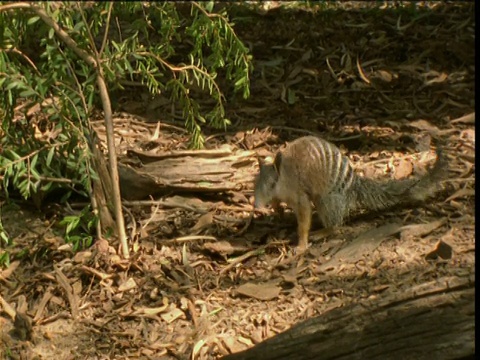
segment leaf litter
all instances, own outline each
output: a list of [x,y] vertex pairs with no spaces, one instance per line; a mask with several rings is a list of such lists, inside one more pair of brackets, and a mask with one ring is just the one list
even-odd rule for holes
[[[429,8],[419,8],[414,12],[341,6],[335,11],[314,12],[273,6],[248,15],[255,21],[236,20],[235,32],[251,47],[254,59],[250,99],[228,102],[225,115],[234,123],[225,133],[206,129],[206,150],[223,151],[222,145],[229,144],[229,152],[253,151],[259,156],[270,156],[286,142],[308,133],[318,134],[337,144],[364,175],[386,178],[402,178],[414,175],[434,159],[430,148],[442,142],[449,161],[449,178],[442,183],[443,190],[425,206],[390,210],[380,214],[358,215],[336,231],[323,231],[314,217],[308,253],[299,257],[292,246],[296,235],[295,217],[288,208],[282,216],[267,211],[253,212],[253,176],[257,166],[243,160],[234,166],[248,170],[235,181],[243,186],[225,188],[222,193],[195,192],[164,195],[159,199],[131,199],[124,204],[129,208],[130,235],[137,245],[131,259],[127,261],[114,254],[119,245],[98,239],[92,248],[73,254],[65,245],[48,215],[24,209],[2,209],[2,224],[14,241],[11,268],[0,270],[1,347],[22,358],[179,358],[212,359],[253,346],[301,321],[375,295],[386,301],[397,294],[423,286],[442,276],[467,276],[475,273],[475,112],[474,5],[469,3],[437,4]],[[191,155],[186,148],[188,137],[166,99],[141,96],[135,92],[129,112],[116,112],[115,126],[120,160],[127,165],[143,154],[168,158]],[[93,122],[100,139],[106,141],[102,121]]]

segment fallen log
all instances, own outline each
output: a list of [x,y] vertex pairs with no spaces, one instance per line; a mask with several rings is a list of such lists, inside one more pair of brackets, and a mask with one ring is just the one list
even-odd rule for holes
[[334,309],[297,325],[287,331],[265,341],[247,350],[223,357],[227,360],[249,360],[258,359],[267,360],[348,359],[380,359],[463,359],[474,358],[475,350],[475,282],[474,275],[462,277],[445,277],[431,283],[426,283],[413,287],[408,291],[378,299]]
[[232,151],[228,146],[220,149],[195,151],[190,150],[180,151],[173,151],[160,154],[134,153],[142,162],[142,166],[134,168],[125,164],[119,164],[119,172],[122,197],[129,200],[139,200],[151,195],[155,195],[173,193],[192,192],[198,193],[213,192],[239,191],[246,187],[252,186],[254,172],[254,167],[256,163],[255,152],[251,151]]

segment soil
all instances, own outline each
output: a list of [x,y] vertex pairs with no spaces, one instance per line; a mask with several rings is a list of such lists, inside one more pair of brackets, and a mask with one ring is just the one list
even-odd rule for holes
[[[435,157],[433,149],[441,144],[449,160],[448,178],[440,184],[440,192],[426,204],[351,217],[346,225],[328,232],[314,219],[308,251],[302,255],[295,254],[296,218],[287,208],[283,216],[266,209],[253,213],[253,185],[218,194],[169,194],[161,207],[154,200],[127,203],[126,219],[132,252],[130,260],[121,259],[118,243],[97,239],[92,247],[76,252],[64,241],[56,209],[36,211],[26,206],[2,205],[2,224],[12,241],[10,267],[1,270],[0,359],[213,359],[245,349],[286,330],[293,325],[335,309],[374,299],[391,299],[413,287],[446,277],[474,277],[475,271],[475,24],[473,3],[434,3],[427,6],[387,9],[347,6],[317,11],[293,9],[269,1],[272,8],[258,12],[236,10],[235,32],[252,51],[254,59],[250,99],[244,100],[227,87],[227,117],[233,122],[226,132],[206,129],[206,149],[214,149],[228,143],[234,150],[252,150],[260,156],[271,155],[286,142],[307,134],[317,134],[339,146],[362,175],[384,179],[396,179],[424,174]],[[116,115],[119,156],[125,162],[128,148],[147,148],[159,153],[175,149],[185,149],[189,139],[168,105],[148,103],[148,97],[126,94]],[[14,321],[7,314],[8,305],[24,316]],[[359,241],[370,241],[367,247],[356,247]],[[94,126],[102,134],[101,121]],[[160,121],[160,133],[154,132]]]

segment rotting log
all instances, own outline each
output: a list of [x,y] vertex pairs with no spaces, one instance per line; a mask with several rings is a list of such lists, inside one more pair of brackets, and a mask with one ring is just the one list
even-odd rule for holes
[[349,359],[465,359],[474,358],[475,350],[475,275],[460,277],[445,277],[434,282],[418,285],[403,293],[384,297],[331,310],[315,318],[310,319],[293,327],[287,331],[265,341],[247,350],[223,357],[226,360],[247,360],[260,359],[264,360]]
[[123,198],[130,200],[142,199],[149,195],[155,195],[171,193],[188,192],[202,193],[211,192],[239,191],[253,182],[254,166],[256,162],[255,151],[232,151],[228,146],[220,149],[195,151],[188,150],[184,151],[173,151],[161,154],[134,153],[143,165],[135,168],[122,163],[119,167],[120,181]]

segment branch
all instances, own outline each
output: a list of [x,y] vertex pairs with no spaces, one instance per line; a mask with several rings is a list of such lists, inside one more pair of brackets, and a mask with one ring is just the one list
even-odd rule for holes
[[95,60],[95,58],[85,51],[77,46],[76,42],[49,16],[43,8],[35,4],[30,4],[26,3],[27,7],[31,9],[49,26],[53,28],[57,36],[84,61],[95,69],[97,70],[99,66]]

